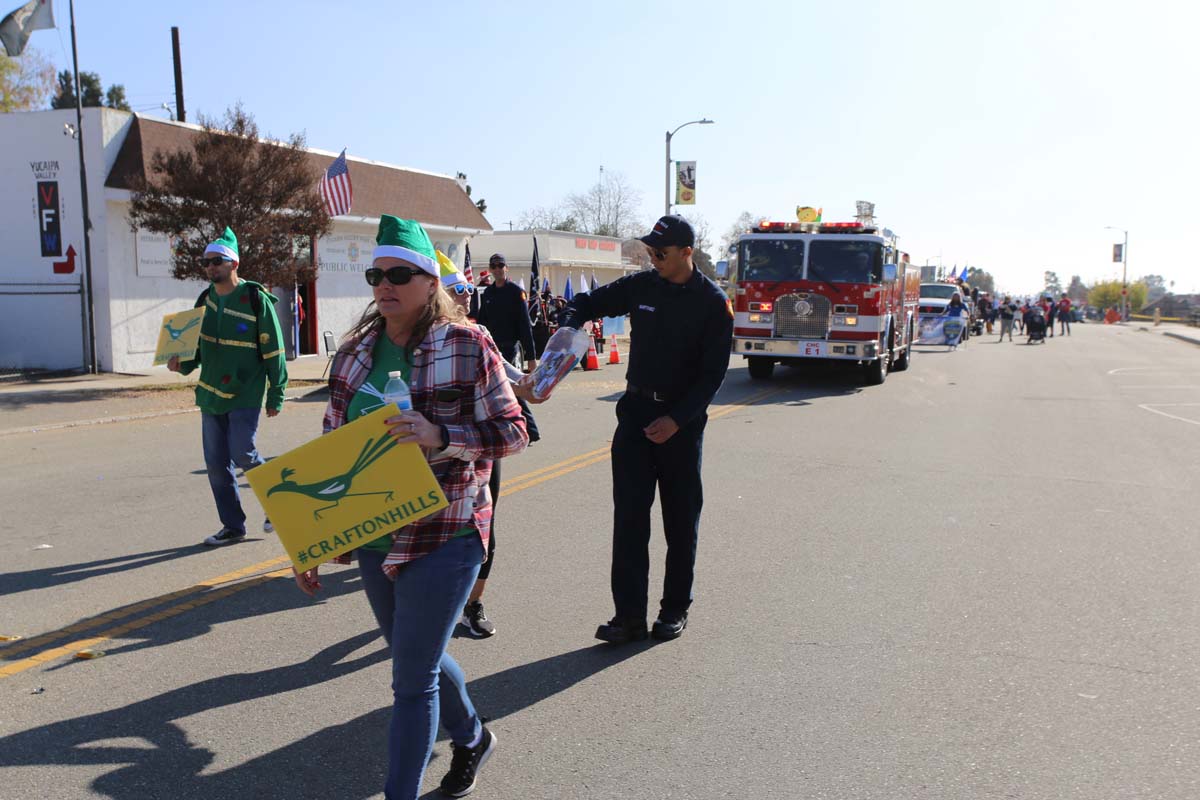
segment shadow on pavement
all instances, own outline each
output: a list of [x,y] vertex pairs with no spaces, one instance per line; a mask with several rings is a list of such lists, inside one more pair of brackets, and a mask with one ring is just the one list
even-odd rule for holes
[[[236,759],[241,747],[235,728],[226,741],[194,743],[178,721],[212,710],[273,697],[281,708],[288,708],[287,693],[316,686],[388,660],[382,644],[356,656],[380,637],[374,629],[333,644],[300,663],[249,673],[231,673],[172,690],[123,707],[37,727],[0,738],[0,767],[32,767],[100,765],[114,768],[91,782],[91,791],[116,800],[255,797],[336,798],[363,800],[379,795],[385,779],[387,730],[391,709],[385,683],[375,687],[381,707],[346,722],[328,726],[270,752],[218,772],[206,772],[216,760]],[[569,689],[592,675],[648,650],[649,644],[616,648],[598,644],[518,666],[470,682],[470,692],[480,714],[490,721],[509,716]],[[320,707],[295,707],[297,719],[320,721]],[[440,770],[438,750],[429,767],[435,777]],[[244,616],[255,611],[250,608],[233,616]],[[337,697],[329,696],[328,703],[336,705]]]
[[0,596],[16,594],[26,591],[52,587],[68,583],[73,583],[100,576],[137,569],[204,552],[211,552],[212,548],[198,544],[169,548],[91,561],[20,572],[0,574]]
[[[165,646],[206,635],[220,625],[245,619],[290,611],[357,591],[361,586],[357,569],[344,569],[322,575],[322,590],[316,602],[298,590],[291,577],[277,577],[228,598],[220,598],[201,609],[173,617],[169,624],[152,624],[121,635],[119,640],[127,643],[116,645],[110,642],[97,646],[109,657]],[[84,667],[87,661],[68,659],[47,668],[47,672]],[[172,603],[202,600],[204,593],[180,598]],[[157,609],[151,608],[144,613],[151,614]]]

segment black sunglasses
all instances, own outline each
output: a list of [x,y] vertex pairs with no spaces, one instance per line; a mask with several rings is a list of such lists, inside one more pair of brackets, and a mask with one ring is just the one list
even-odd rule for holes
[[215,256],[213,257],[201,259],[200,264],[203,266],[219,266],[223,263],[228,262],[232,263],[231,259],[221,256]]
[[367,269],[364,273],[367,283],[373,287],[380,285],[385,277],[393,285],[407,285],[415,275],[424,274],[423,270],[409,267],[395,266],[385,270],[373,267]]
[[659,249],[653,248],[648,248],[649,255],[655,260],[663,260],[667,257],[665,251]]
[[475,293],[475,287],[469,284],[457,283],[450,288],[458,295],[468,294],[469,295]]

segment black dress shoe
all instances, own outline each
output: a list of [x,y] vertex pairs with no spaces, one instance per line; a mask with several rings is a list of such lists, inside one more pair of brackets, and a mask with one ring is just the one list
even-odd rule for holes
[[614,644],[622,644],[632,641],[639,641],[647,639],[648,635],[646,622],[637,620],[625,620],[615,617],[608,622],[599,626],[595,635],[597,639]]
[[686,627],[688,618],[686,612],[678,615],[661,615],[653,624],[652,635],[655,640],[662,641],[667,641],[679,638]]

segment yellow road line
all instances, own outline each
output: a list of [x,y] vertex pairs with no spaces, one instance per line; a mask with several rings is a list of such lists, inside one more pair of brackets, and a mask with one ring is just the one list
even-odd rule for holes
[[100,632],[90,637],[73,641],[57,647],[42,651],[33,656],[0,667],[0,678],[7,677],[60,657],[73,655],[107,640],[123,636],[132,631],[175,616],[261,584],[272,579],[289,575],[291,571],[290,567],[261,575],[250,580],[213,591],[188,602],[179,604]]
[[[254,578],[219,589],[212,588],[225,583],[230,583],[290,561],[289,557],[283,556],[254,564],[198,583],[184,589],[155,597],[89,619],[58,630],[0,648],[0,660],[30,650],[64,636],[97,627],[108,622],[115,622],[168,601],[204,592],[198,597],[99,632],[89,637],[72,641],[0,667],[0,678],[8,677],[60,657],[70,656],[108,640],[172,617],[291,573],[290,567],[258,575]],[[508,496],[586,467],[609,460],[611,450],[606,446],[515,477],[501,485],[503,493]],[[711,421],[784,391],[781,387],[764,390],[728,404],[721,405],[708,416]]]
[[[286,556],[272,559],[255,564],[199,582],[189,587],[145,600],[108,612],[51,632],[16,642],[0,648],[0,660],[6,660],[13,655],[30,650],[57,639],[121,620],[158,605],[187,596],[200,593],[225,583],[230,583],[290,561]],[[6,674],[0,669],[0,675]]]
[[[609,460],[611,456],[610,448],[605,447],[542,469],[515,477],[511,481],[501,484],[502,495],[507,496],[586,467]],[[729,404],[724,404],[708,416],[710,420],[724,416],[773,395],[783,392],[782,387],[764,390]]]

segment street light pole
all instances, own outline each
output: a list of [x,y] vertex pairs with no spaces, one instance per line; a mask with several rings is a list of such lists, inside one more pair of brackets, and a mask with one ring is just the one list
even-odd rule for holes
[[668,216],[671,212],[671,175],[672,171],[671,148],[671,141],[673,136],[684,127],[694,124],[713,124],[714,121],[706,118],[687,122],[679,126],[674,130],[666,133],[665,193],[665,209],[664,214]]
[[1123,265],[1122,286],[1122,301],[1121,322],[1128,321],[1128,293],[1127,270],[1128,230],[1119,228],[1114,226],[1105,226],[1106,229],[1117,230],[1122,230],[1124,237],[1124,242],[1122,246],[1121,260]]

